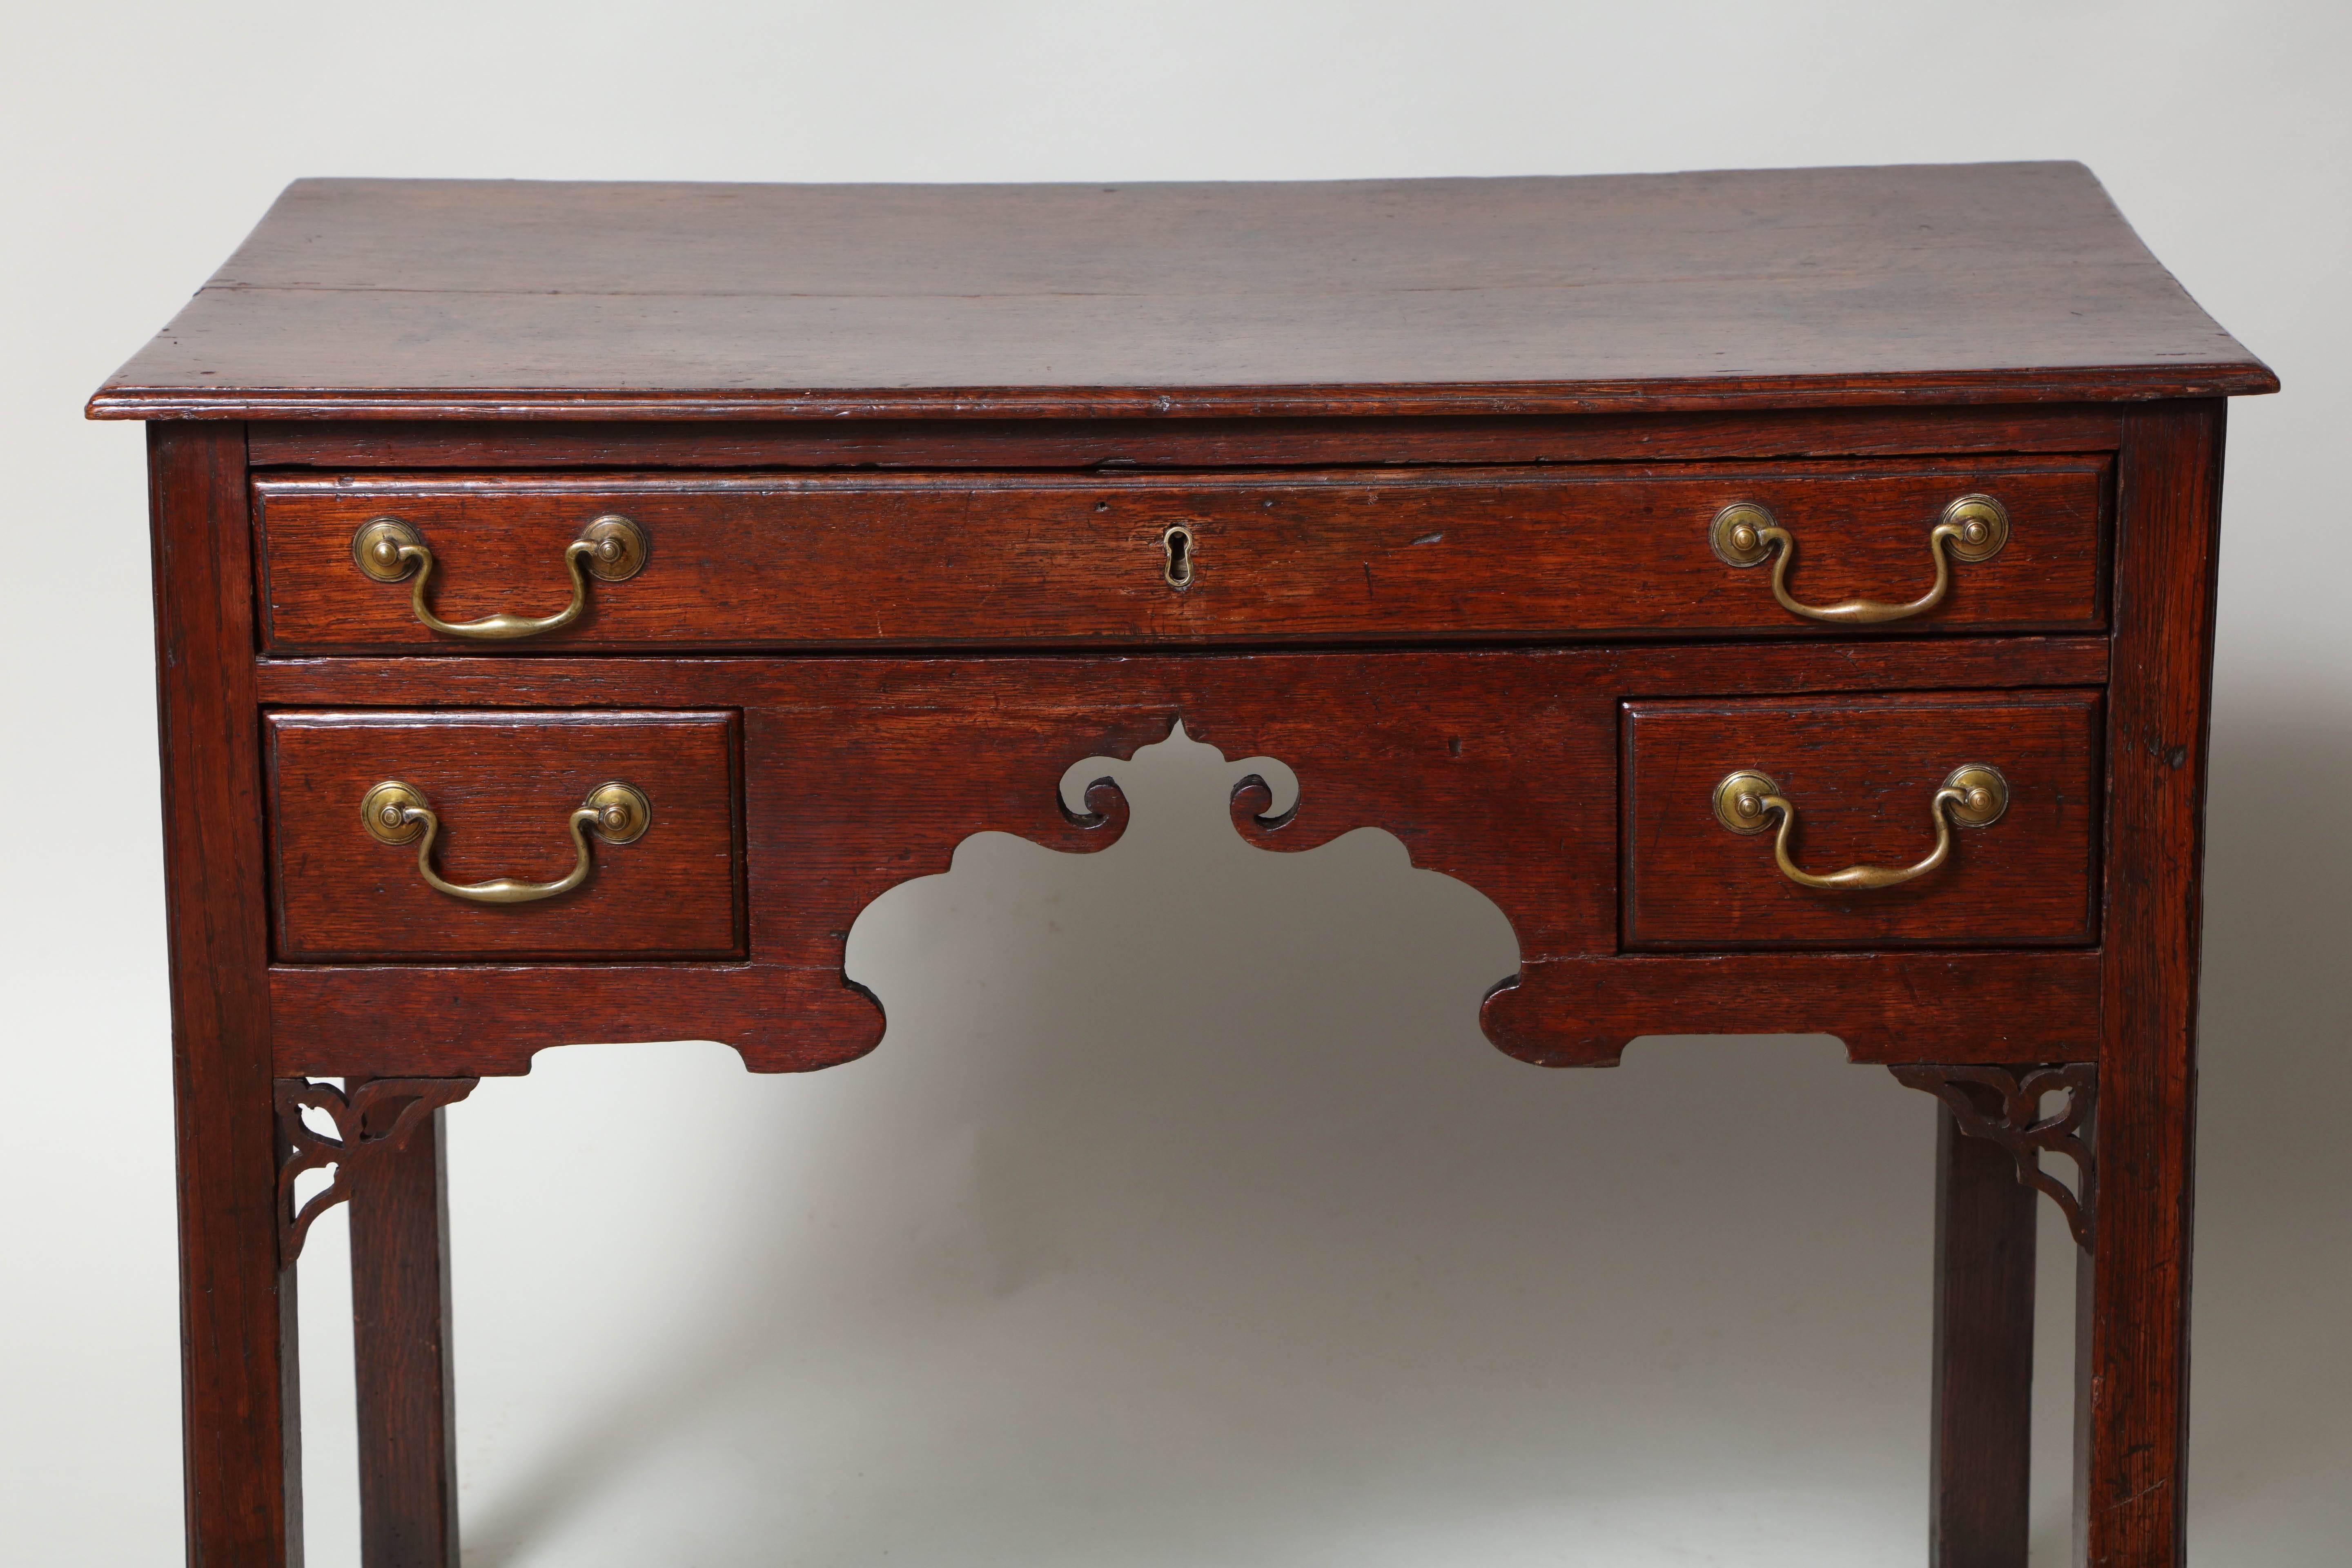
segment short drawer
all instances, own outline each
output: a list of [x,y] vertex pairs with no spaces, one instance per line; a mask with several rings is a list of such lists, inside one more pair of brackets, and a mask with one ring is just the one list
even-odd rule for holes
[[[1622,706],[1623,940],[1629,949],[2056,945],[2096,940],[2101,699],[2095,691],[2065,689],[1770,700],[1634,700]],[[1809,886],[1788,874],[1827,879],[1852,867],[1869,869],[1838,880],[1886,882],[1880,886]],[[1940,822],[1949,841],[1942,863],[1918,870],[1937,845]],[[1786,823],[1789,870],[1775,857]]]
[[[2089,458],[1202,475],[802,475],[404,478],[270,477],[256,482],[266,638],[271,651],[1040,645],[1549,638],[1648,634],[1875,636],[1889,632],[2090,631],[2100,628],[2107,459]],[[1948,585],[1932,605],[1909,610],[1934,589],[1942,554]],[[1991,499],[1952,524],[1954,505],[1974,496]]]
[[738,720],[731,712],[436,713],[371,711],[274,711],[268,721],[277,957],[285,962],[496,958],[728,957],[744,950]]

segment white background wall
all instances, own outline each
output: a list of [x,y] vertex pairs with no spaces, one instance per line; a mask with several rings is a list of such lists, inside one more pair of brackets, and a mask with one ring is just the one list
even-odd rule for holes
[[[580,1047],[483,1089],[450,1115],[467,1561],[522,1564],[1883,1564],[1922,1555],[1931,1105],[1820,1039],[1648,1044],[1614,1072],[1542,1074],[1493,1054],[1475,1032],[1475,996],[1511,963],[1511,937],[1484,901],[1397,872],[1370,838],[1303,860],[1230,855],[1217,827],[1139,835],[1115,867],[987,846],[861,930],[861,968],[893,1007],[890,1040],[866,1062],[812,1079],[751,1079],[716,1046]],[[0,28],[0,1557],[18,1563],[168,1562],[180,1524],[167,1062],[140,433],[79,420],[80,400],[218,264],[287,179],[305,174],[782,180],[1097,180],[1560,173],[2079,156],[2200,300],[2281,371],[2289,391],[2233,412],[2213,755],[2195,1377],[2194,1556],[2207,1564],[2337,1564],[2352,1528],[2352,1240],[2346,1215],[2352,712],[2346,461],[2352,12],[2332,3],[1245,4],[16,5]],[[341,1217],[320,1226],[304,1266],[313,1562],[354,1560]],[[2062,1557],[2063,1403],[2051,1403],[2039,1546]],[[2063,1373],[2063,1233],[2045,1223],[2045,1363]]]

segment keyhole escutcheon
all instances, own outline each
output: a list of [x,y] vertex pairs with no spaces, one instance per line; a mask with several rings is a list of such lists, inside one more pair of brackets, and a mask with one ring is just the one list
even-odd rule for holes
[[1168,526],[1163,534],[1162,545],[1165,561],[1163,575],[1169,585],[1179,590],[1188,589],[1193,581],[1195,539],[1192,530],[1182,522]]

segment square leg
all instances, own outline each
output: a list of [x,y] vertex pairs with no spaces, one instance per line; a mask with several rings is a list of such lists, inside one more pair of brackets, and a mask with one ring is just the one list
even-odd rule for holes
[[2015,1158],[1999,1143],[1964,1134],[1950,1110],[1938,1115],[1929,1560],[1934,1568],[2025,1568],[2029,1546],[2036,1194],[2019,1180]]
[[363,1135],[386,1141],[351,1194],[350,1234],[359,1438],[362,1558],[364,1568],[455,1568],[458,1562],[443,1110],[436,1108],[396,1140],[390,1135],[406,1101],[378,1100],[364,1111]]

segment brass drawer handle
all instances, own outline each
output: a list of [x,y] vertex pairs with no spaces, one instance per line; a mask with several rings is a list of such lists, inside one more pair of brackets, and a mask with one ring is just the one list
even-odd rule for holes
[[1792,535],[1759,503],[1741,501],[1722,508],[1710,525],[1709,541],[1715,553],[1729,565],[1744,569],[1760,564],[1779,548],[1770,576],[1771,591],[1780,605],[1794,615],[1819,621],[1845,624],[1879,624],[1916,616],[1936,607],[1947,595],[1950,582],[1949,555],[1974,563],[1998,555],[2009,539],[2011,525],[2004,505],[1990,495],[1969,493],[1949,502],[1928,534],[1928,546],[1935,568],[1934,583],[1922,596],[1903,605],[1857,598],[1819,606],[1798,603],[1786,589],[1786,577],[1797,548]]
[[501,613],[462,623],[449,623],[436,616],[426,603],[427,586],[436,560],[415,526],[396,516],[379,516],[363,525],[352,538],[352,552],[359,569],[374,582],[395,583],[415,575],[409,602],[417,620],[437,634],[475,640],[512,640],[541,635],[572,624],[586,608],[588,574],[605,582],[625,581],[643,568],[648,552],[645,531],[631,519],[614,512],[593,519],[564,551],[564,562],[573,587],[571,602],[563,610],[537,618]]
[[586,881],[592,868],[589,834],[608,844],[625,845],[642,837],[650,825],[650,803],[634,785],[617,782],[599,785],[569,817],[569,829],[576,849],[576,864],[567,875],[553,882],[531,882],[504,877],[471,884],[456,884],[444,879],[432,865],[432,853],[441,825],[425,796],[411,784],[387,780],[368,790],[360,807],[366,830],[381,843],[396,846],[417,843],[417,868],[424,880],[437,891],[469,901],[490,904],[515,904],[549,899],[572,890]]
[[1950,852],[1952,823],[1973,828],[1989,827],[2004,814],[2011,796],[2004,776],[1989,764],[1971,763],[1954,770],[1930,801],[1937,835],[1935,847],[1922,859],[1906,868],[1886,868],[1859,865],[1824,875],[1807,873],[1791,862],[1789,848],[1797,810],[1769,776],[1752,770],[1737,771],[1720,781],[1714,793],[1714,816],[1729,831],[1748,836],[1765,830],[1774,812],[1781,818],[1773,850],[1780,870],[1791,881],[1809,888],[1829,889],[1868,889],[1895,886],[1926,875],[1943,864]]

